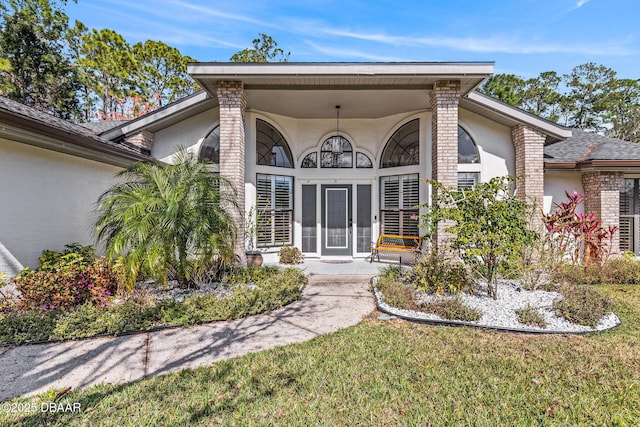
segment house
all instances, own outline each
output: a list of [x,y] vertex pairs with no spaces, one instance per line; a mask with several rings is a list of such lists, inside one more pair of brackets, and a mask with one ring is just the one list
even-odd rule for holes
[[[54,248],[71,241],[91,242],[87,227],[89,214],[98,195],[107,187],[114,172],[132,161],[151,158],[169,163],[181,146],[216,163],[215,170],[233,182],[246,213],[255,205],[262,216],[256,242],[268,261],[276,261],[279,247],[295,244],[307,257],[336,258],[365,258],[378,233],[419,234],[416,205],[430,201],[430,188],[420,180],[431,177],[449,186],[465,186],[501,175],[523,176],[515,188],[519,197],[530,197],[546,210],[564,197],[564,190],[584,192],[591,196],[584,209],[597,214],[606,225],[621,224],[623,231],[613,245],[637,251],[638,178],[640,174],[640,145],[565,128],[473,91],[493,73],[493,62],[460,62],[452,63],[193,63],[187,69],[204,90],[136,119],[96,133],[50,119],[48,131],[33,111],[23,112],[21,132],[50,140],[47,145],[3,131],[0,135],[0,197],[16,207],[0,212],[0,271],[3,253],[10,252],[21,264],[32,265],[43,248]],[[11,125],[13,107],[5,100],[0,106],[2,122]],[[235,250],[243,255],[246,241],[239,237]],[[236,220],[242,231],[245,213],[237,213]],[[40,157],[52,157],[57,160],[39,161]],[[67,173],[65,181],[57,176]]]

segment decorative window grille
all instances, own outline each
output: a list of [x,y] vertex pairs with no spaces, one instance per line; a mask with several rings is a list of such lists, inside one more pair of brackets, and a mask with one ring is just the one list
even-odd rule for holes
[[293,168],[292,154],[286,140],[280,132],[267,122],[258,118],[256,121],[256,164],[259,165],[279,167],[289,168]]
[[380,163],[381,168],[415,165],[419,164],[420,155],[419,148],[419,119],[415,119],[400,127],[391,137],[388,141],[383,152]]

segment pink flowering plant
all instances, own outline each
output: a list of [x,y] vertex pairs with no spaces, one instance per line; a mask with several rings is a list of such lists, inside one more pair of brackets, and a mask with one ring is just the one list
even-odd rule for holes
[[[52,261],[53,256],[50,251],[46,251],[47,263],[42,263],[34,271],[27,268],[12,280],[20,296],[15,304],[17,309],[22,310],[37,308],[47,310],[64,309],[89,302],[99,307],[103,308],[110,304],[114,297],[121,275],[105,258],[95,258],[77,263],[78,257],[65,255],[60,257],[58,262]],[[65,262],[71,258],[74,262]],[[44,269],[39,268],[44,265]]]
[[586,265],[593,262],[601,263],[607,260],[610,254],[614,235],[618,230],[618,226],[603,227],[601,220],[595,218],[595,214],[585,214],[577,211],[578,207],[587,200],[587,196],[574,191],[572,194],[565,192],[567,200],[559,203],[554,203],[554,208],[549,214],[542,214],[542,219],[547,232],[546,239],[546,246],[554,255],[557,260],[569,260],[574,264],[584,263]]

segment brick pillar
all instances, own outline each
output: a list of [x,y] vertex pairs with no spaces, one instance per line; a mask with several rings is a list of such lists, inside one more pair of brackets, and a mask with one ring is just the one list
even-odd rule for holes
[[515,149],[515,174],[518,179],[516,181],[516,196],[523,200],[528,200],[534,202],[536,206],[532,227],[538,231],[542,231],[542,222],[540,217],[539,210],[543,208],[544,192],[544,156],[543,152],[546,135],[538,131],[521,124],[517,124],[512,130],[512,138]]
[[[601,219],[603,228],[607,229],[610,226],[619,226],[620,222],[619,209],[620,191],[624,181],[623,172],[583,172],[582,177],[583,188],[587,197],[585,204],[585,215],[595,213],[597,219]],[[619,238],[619,232],[615,232],[611,250],[612,255],[620,253]]]
[[152,147],[154,134],[146,130],[142,130],[142,131],[132,135],[125,137],[125,141],[141,149],[145,153],[150,154]]
[[233,210],[233,214],[237,229],[235,251],[242,264],[246,262],[245,253],[244,225],[245,189],[245,140],[244,121],[247,102],[247,96],[241,81],[217,81],[217,95],[220,107],[220,174],[232,183],[237,193],[237,199],[240,211]]
[[[454,80],[442,80],[435,83],[431,95],[432,121],[432,178],[449,188],[457,188],[458,146],[458,108],[460,96],[460,81]],[[445,243],[449,234],[444,232],[444,228],[450,226],[451,222],[441,222],[438,227],[433,237],[433,242],[437,245]],[[434,193],[431,197],[435,196],[435,189],[431,188]]]

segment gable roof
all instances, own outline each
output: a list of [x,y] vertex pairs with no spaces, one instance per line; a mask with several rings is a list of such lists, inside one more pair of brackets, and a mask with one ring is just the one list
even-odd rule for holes
[[564,140],[545,146],[544,151],[545,168],[550,169],[564,169],[602,167],[627,167],[640,166],[640,144],[632,142],[600,135],[595,133],[574,129],[573,136]]
[[3,125],[0,129],[0,138],[23,143],[119,166],[125,166],[137,161],[151,159],[135,148],[114,142],[99,136],[88,128],[51,115],[7,98],[0,95],[0,121]]

